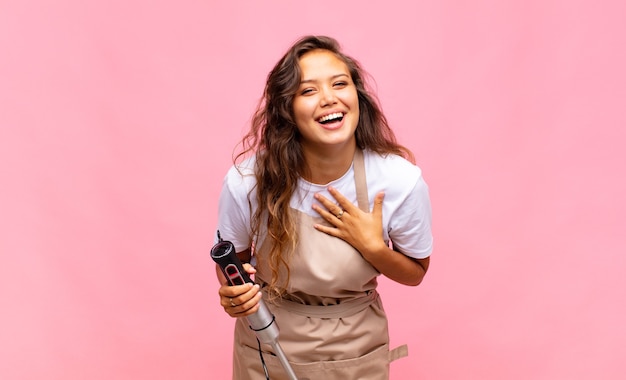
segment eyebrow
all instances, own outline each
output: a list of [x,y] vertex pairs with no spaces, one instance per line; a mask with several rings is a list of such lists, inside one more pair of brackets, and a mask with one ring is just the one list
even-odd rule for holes
[[[330,77],[331,80],[341,77],[346,76],[344,77],[349,77],[349,75],[345,73],[340,73],[342,74],[337,74]],[[300,84],[307,83],[317,82],[317,80],[313,79],[306,79],[301,81],[300,80]]]

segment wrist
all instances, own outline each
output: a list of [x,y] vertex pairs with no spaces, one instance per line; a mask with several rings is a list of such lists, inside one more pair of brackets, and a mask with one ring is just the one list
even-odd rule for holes
[[376,260],[376,258],[380,257],[386,254],[391,249],[386,245],[382,239],[379,241],[371,242],[367,246],[363,246],[359,251],[364,258],[368,261]]

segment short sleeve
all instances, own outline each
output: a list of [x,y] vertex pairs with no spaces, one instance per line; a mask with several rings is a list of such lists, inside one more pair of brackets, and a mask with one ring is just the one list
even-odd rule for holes
[[404,254],[413,258],[421,259],[430,256],[433,248],[432,221],[432,212],[428,186],[421,175],[420,175],[412,189],[394,212],[389,221],[388,233],[394,247]]
[[[234,167],[229,170],[224,179],[218,205],[218,215],[217,228],[221,235],[222,239],[231,241],[234,245],[237,253],[251,247],[250,207],[248,186],[242,174]],[[217,240],[217,233],[215,239]]]

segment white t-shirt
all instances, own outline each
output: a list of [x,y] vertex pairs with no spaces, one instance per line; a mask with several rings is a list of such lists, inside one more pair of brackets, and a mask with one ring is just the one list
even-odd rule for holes
[[[364,160],[370,211],[376,194],[382,191],[386,194],[383,203],[383,232],[386,243],[390,240],[398,250],[408,256],[419,259],[428,257],[432,253],[433,240],[431,228],[431,207],[427,185],[422,176],[421,169],[399,156],[390,154],[385,157],[365,149]],[[252,240],[250,223],[251,213],[257,206],[254,171],[255,158],[251,157],[239,164],[239,172],[234,166],[230,168],[224,179],[218,207],[218,228],[222,238],[233,243],[237,252],[250,248]],[[312,208],[312,204],[318,202],[312,197],[317,192],[331,200],[335,200],[327,191],[327,186],[333,186],[356,206],[357,202],[353,166],[340,178],[325,185],[313,184],[300,178],[298,187],[291,199],[291,207],[313,216],[320,216]]]

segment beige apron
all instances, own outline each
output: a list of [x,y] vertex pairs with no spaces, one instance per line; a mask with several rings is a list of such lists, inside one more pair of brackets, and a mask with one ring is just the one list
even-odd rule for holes
[[[376,291],[378,272],[351,246],[342,240],[313,229],[313,223],[327,223],[323,220],[293,209],[298,225],[298,245],[290,263],[291,273],[289,287],[284,298],[270,302],[265,298],[268,307],[275,316],[279,331],[279,343],[299,379],[318,380],[387,380],[389,376],[389,362],[407,355],[406,344],[390,352],[387,320],[382,303]],[[235,335],[233,365],[233,380],[266,380],[258,350],[258,341],[244,318],[239,318],[235,325]],[[354,160],[354,174],[358,205],[361,210],[370,212],[365,177],[363,154],[358,148]],[[262,345],[263,357],[271,380],[287,380],[285,371],[269,345]],[[260,264],[257,268],[256,281],[264,284],[264,278],[269,278],[269,269]],[[256,254],[262,254],[268,248],[262,243]]]

